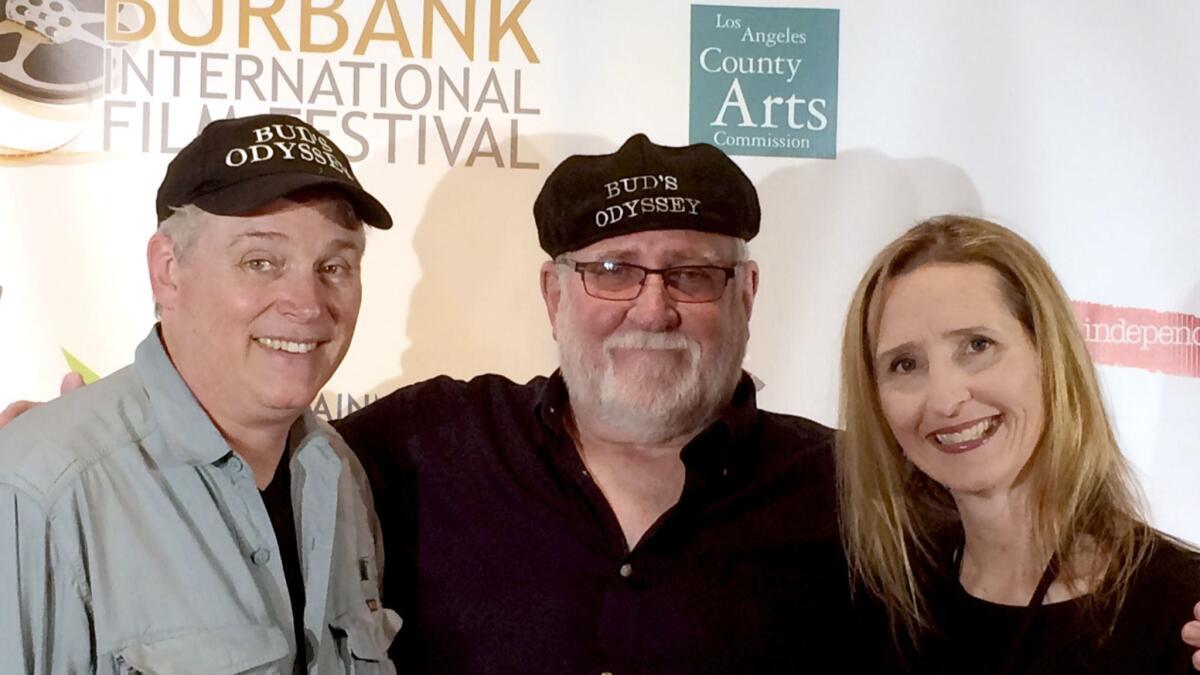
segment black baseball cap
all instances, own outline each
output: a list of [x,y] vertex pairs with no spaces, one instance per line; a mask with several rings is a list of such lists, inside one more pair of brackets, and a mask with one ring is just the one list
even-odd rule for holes
[[172,207],[194,204],[207,212],[219,215],[239,215],[253,211],[277,199],[301,190],[320,188],[336,190],[346,198],[362,221],[379,229],[389,229],[393,221],[385,207],[360,185],[344,152],[326,136],[304,121],[289,115],[266,114],[213,121],[171,161],[158,191],[156,203],[158,222],[166,220],[172,214]]
[[552,256],[576,250],[607,238],[647,230],[685,229],[724,234],[750,241],[759,231],[761,215],[756,189],[739,167],[723,152],[707,143],[674,148],[655,144],[642,133],[630,137],[615,153],[604,155],[575,155],[567,158],[550,174],[535,202],[533,210],[541,247]]

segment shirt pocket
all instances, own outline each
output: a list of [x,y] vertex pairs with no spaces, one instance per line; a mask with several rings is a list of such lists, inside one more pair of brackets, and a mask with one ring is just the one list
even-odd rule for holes
[[281,630],[273,626],[251,624],[233,626],[177,635],[168,638],[128,645],[116,653],[116,672],[122,675],[134,673],[184,675],[231,675],[248,672],[279,673],[279,668],[267,668],[274,663],[288,656],[288,644]]
[[330,631],[336,645],[338,659],[343,667],[342,672],[353,675],[394,674],[395,670],[387,656],[387,651],[400,627],[401,619],[394,611],[382,608],[373,611],[365,607],[348,611],[332,619],[329,624]]

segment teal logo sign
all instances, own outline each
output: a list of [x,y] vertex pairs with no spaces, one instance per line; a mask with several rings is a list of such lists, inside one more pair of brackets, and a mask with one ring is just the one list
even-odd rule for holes
[[839,11],[834,9],[768,8],[696,5],[692,7],[690,141],[713,144],[730,155],[836,158]]

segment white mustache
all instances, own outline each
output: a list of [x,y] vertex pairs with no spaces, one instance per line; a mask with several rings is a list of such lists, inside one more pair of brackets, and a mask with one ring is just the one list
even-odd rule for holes
[[668,333],[644,331],[632,331],[609,336],[604,341],[603,346],[605,350],[622,349],[630,349],[698,351],[698,345],[694,340],[680,333]]

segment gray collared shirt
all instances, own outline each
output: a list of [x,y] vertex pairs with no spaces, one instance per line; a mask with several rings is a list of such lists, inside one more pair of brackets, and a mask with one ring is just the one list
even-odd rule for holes
[[304,628],[307,644],[298,650],[278,542],[250,469],[223,439],[169,360],[154,329],[137,350],[134,364],[92,385],[32,410],[0,431],[0,673],[292,673],[297,653],[310,653],[309,672],[392,673],[385,651],[399,626],[399,617],[380,606],[381,541],[365,473],[337,434],[306,411],[291,428],[288,445],[297,536],[305,589]]

